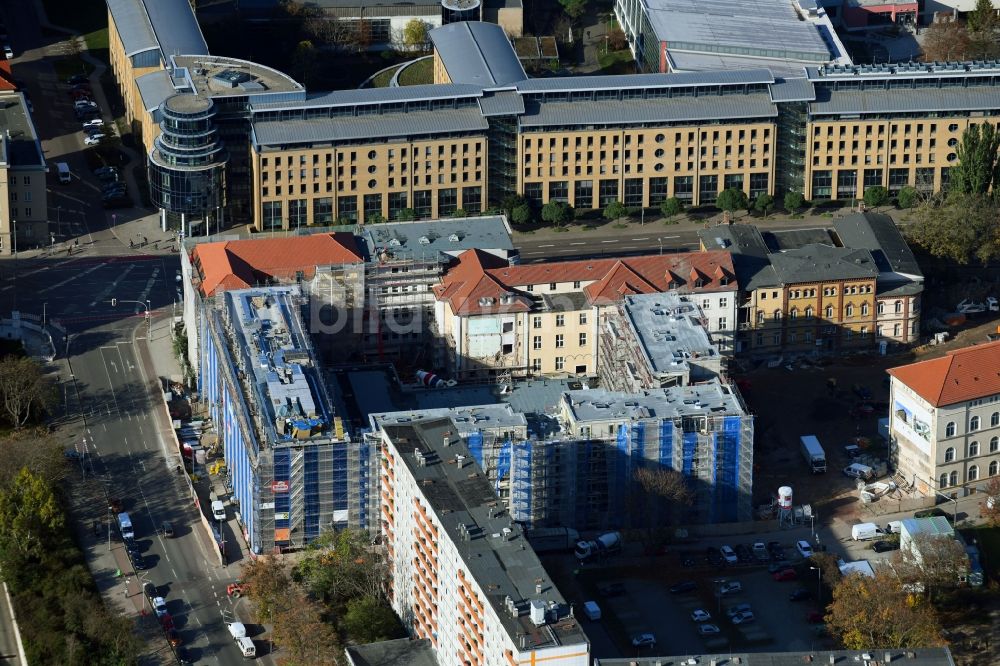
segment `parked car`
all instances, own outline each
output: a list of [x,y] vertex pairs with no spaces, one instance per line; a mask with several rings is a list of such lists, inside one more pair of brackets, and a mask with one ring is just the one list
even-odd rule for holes
[[722,584],[720,588],[720,595],[724,596],[737,593],[742,591],[742,584],[738,581],[729,581]]
[[9,45],[5,44],[3,47],[5,57],[9,60],[14,58],[14,53],[12,49]]
[[79,110],[94,109],[98,108],[97,104],[91,100],[78,100],[74,102],[74,108]]
[[740,613],[750,611],[752,610],[750,603],[741,603],[731,607],[727,609],[727,616],[731,618]]
[[951,523],[953,519],[953,515],[944,511],[939,507],[932,507],[932,508],[920,510],[914,513],[914,518],[926,518],[938,516],[944,517]]
[[727,564],[738,564],[739,559],[732,547],[728,545],[723,545],[720,549],[722,556]]
[[93,136],[97,135],[104,136],[103,129],[98,127],[83,127],[82,130],[86,136]]
[[147,581],[143,583],[143,592],[147,599],[152,600],[158,596],[157,588],[151,581]]
[[636,647],[654,647],[656,644],[656,639],[654,634],[646,632],[633,636],[632,641],[632,645]]
[[716,566],[721,566],[724,561],[722,554],[719,549],[713,546],[706,547],[706,559],[709,565]]
[[92,146],[99,145],[102,139],[105,138],[103,134],[98,134],[85,137],[84,142],[86,146]]
[[751,611],[744,611],[735,615],[731,617],[731,622],[736,625],[753,622],[755,619],[754,613]]
[[773,580],[780,582],[793,581],[797,579],[797,574],[794,568],[786,568],[773,574]]
[[753,562],[754,556],[749,547],[744,544],[738,544],[735,548],[736,553],[740,563],[744,563],[745,564]]
[[792,564],[788,562],[780,562],[772,564],[768,567],[768,573],[774,574],[784,570],[790,569],[794,568]]
[[88,77],[82,74],[78,74],[70,76],[66,80],[66,84],[74,85],[86,83],[89,81]]
[[804,588],[799,588],[792,592],[789,596],[789,601],[800,601],[812,598],[812,593],[808,590]]
[[83,123],[83,127],[87,128],[88,127],[101,127],[105,124],[102,118],[94,118],[89,120],[88,120]]
[[169,643],[172,647],[176,647],[180,645],[182,641],[178,633],[175,628],[165,629],[166,638]]
[[805,559],[810,558],[813,554],[812,548],[808,541],[803,540],[799,540],[796,544],[796,548],[801,557]]
[[754,557],[757,561],[762,563],[766,562],[770,559],[767,547],[763,542],[755,542],[752,549]]
[[669,590],[671,594],[677,594],[695,591],[697,588],[697,582],[689,580],[680,582],[670,587]]
[[872,550],[879,553],[892,551],[900,549],[899,542],[897,541],[879,540],[881,541],[875,541],[872,545]]
[[772,559],[776,561],[782,561],[786,559],[783,548],[778,541],[770,541],[767,546],[768,551]]
[[174,529],[171,522],[167,521],[164,521],[161,526],[161,534],[166,538],[172,538],[174,535]]
[[141,553],[134,553],[131,557],[131,561],[134,569],[138,571],[143,571],[148,569],[148,564],[146,560]]
[[158,596],[153,598],[151,603],[153,607],[155,613],[158,617],[162,617],[168,614],[167,605],[163,597]]
[[692,621],[697,622],[706,622],[712,619],[710,613],[702,609],[697,609],[691,613],[691,617]]
[[700,624],[698,627],[698,631],[700,635],[704,636],[709,635],[720,634],[720,629],[717,625],[713,624]]

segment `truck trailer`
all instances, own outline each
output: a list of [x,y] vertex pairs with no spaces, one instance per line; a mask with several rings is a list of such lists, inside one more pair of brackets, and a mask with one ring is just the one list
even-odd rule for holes
[[591,540],[582,540],[577,542],[574,552],[577,559],[583,562],[595,557],[601,557],[621,551],[622,539],[620,532],[607,532]]
[[827,471],[827,463],[824,450],[818,439],[813,435],[805,435],[800,437],[801,449],[804,458],[813,474],[824,473]]

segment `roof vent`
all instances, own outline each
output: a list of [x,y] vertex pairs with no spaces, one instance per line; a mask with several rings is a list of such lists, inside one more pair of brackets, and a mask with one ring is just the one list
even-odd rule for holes
[[530,619],[535,626],[541,626],[546,623],[545,614],[545,602],[539,599],[532,599],[530,602]]
[[426,236],[421,236],[418,240],[418,242],[422,245],[427,245],[431,243],[431,240]]
[[460,236],[456,233],[454,233],[449,236],[449,241],[452,242],[458,242],[461,240]]

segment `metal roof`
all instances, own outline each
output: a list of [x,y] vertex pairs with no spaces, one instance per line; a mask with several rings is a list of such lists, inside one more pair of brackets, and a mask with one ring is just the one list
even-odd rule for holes
[[679,48],[700,51],[753,55],[760,50],[777,51],[773,56],[795,58],[799,54],[808,54],[830,60],[830,49],[814,24],[801,19],[790,2],[776,2],[772,0],[643,0],[642,5],[658,41],[666,42],[669,49]]
[[429,33],[433,46],[452,82],[488,86],[502,86],[525,80],[527,76],[503,30],[499,25],[474,21],[463,21],[436,28]]
[[363,105],[443,99],[452,99],[458,97],[478,97],[483,93],[480,86],[465,84],[428,84],[424,85],[333,91],[313,96],[301,101],[289,102],[272,102],[252,104],[252,111],[258,111]]
[[772,101],[777,102],[812,101],[817,97],[812,82],[805,78],[777,78],[774,84],[770,85],[770,92]]
[[770,262],[779,280],[784,284],[795,284],[828,280],[844,280],[872,278],[878,276],[878,270],[868,249],[839,248],[821,244],[811,244],[803,247],[769,255]]
[[407,136],[461,132],[485,131],[489,125],[475,107],[454,109],[302,120],[260,121],[252,123],[257,145],[273,145],[333,142],[370,138],[389,138]]
[[388,664],[396,666],[439,666],[430,639],[418,639],[402,638],[365,644],[347,646],[346,650],[351,666],[378,666]]
[[3,102],[0,106],[0,141],[3,146],[0,160],[7,162],[11,169],[26,168],[30,169],[44,167],[45,163],[44,155],[30,114],[27,110],[23,94],[19,92],[6,92],[1,97]]
[[810,104],[810,112],[814,115],[865,114],[891,113],[993,110],[1000,108],[1000,86],[966,87],[951,86],[939,88],[856,90],[833,91],[828,86],[819,86],[816,90],[816,101]]
[[192,8],[188,0],[141,0],[144,5],[148,20],[157,39],[165,61],[172,55],[207,55],[209,51]]
[[[727,653],[715,655],[705,654],[632,658],[595,659],[594,666],[644,666],[684,664],[695,663],[705,665],[713,662],[719,665],[731,666],[738,663],[744,666],[800,666],[805,663],[828,664],[835,666],[856,666],[877,661],[883,664],[904,663],[908,666],[956,666],[947,647],[935,648],[873,649],[862,651],[829,650],[795,651],[775,653]],[[869,654],[871,659],[863,658]]]
[[975,76],[983,76],[992,77],[1000,74],[1000,60],[987,60],[981,61],[949,62],[911,62],[852,65],[838,65],[830,64],[818,67],[806,67],[806,76],[813,81],[832,80],[898,79],[909,78],[936,79]]
[[482,114],[487,117],[505,115],[519,115],[523,114],[525,110],[524,103],[522,96],[514,91],[502,91],[493,94],[487,93],[479,99],[479,103]]
[[617,89],[634,89],[749,84],[774,83],[774,76],[768,68],[727,71],[686,72],[682,73],[560,77],[530,79],[517,83],[517,90],[522,93],[541,92],[568,92],[586,90]]
[[115,27],[121,39],[126,56],[132,56],[138,53],[160,48],[141,0],[106,0],[108,8],[114,21]]
[[777,109],[766,93],[753,93],[745,95],[708,95],[696,97],[678,97],[666,99],[592,100],[576,102],[542,102],[538,100],[529,100],[526,105],[526,113],[520,119],[522,127],[581,125],[608,125],[650,122],[677,122],[694,120],[771,117],[777,116]]
[[870,212],[851,214],[836,220],[833,226],[845,247],[869,249],[881,273],[894,273],[915,278],[922,278],[922,272],[913,254],[891,216]]
[[648,389],[638,393],[615,392],[604,389],[593,389],[566,391],[563,395],[561,406],[576,424],[598,421],[628,422],[634,418],[674,419],[686,416],[703,416],[709,413],[716,415],[746,415],[741,402],[730,387],[721,385],[716,378],[707,382],[695,385]]
[[158,108],[162,102],[176,93],[169,73],[165,70],[158,70],[141,76],[136,79],[136,84],[142,100],[143,107],[147,112]]
[[503,256],[514,250],[509,228],[504,216],[481,216],[457,219],[393,222],[374,225],[365,225],[363,232],[359,234],[365,243],[368,255],[367,260],[378,259],[379,251],[386,250],[393,260],[410,259],[440,259],[447,261],[449,256],[456,256],[467,249],[476,248]]

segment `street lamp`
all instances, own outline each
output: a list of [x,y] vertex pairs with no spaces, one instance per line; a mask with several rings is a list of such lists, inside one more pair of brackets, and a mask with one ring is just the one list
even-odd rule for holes
[[820,567],[816,567],[810,566],[810,570],[815,570],[817,573],[817,603],[821,603],[821,582],[822,570]]
[[147,322],[147,336],[151,338],[151,321],[150,302],[148,299],[144,301],[124,299],[112,298],[110,302],[112,307],[116,307],[118,303],[131,303],[136,304],[145,308],[145,318]]
[[953,527],[957,526],[958,501],[957,498],[944,494],[934,487],[934,480],[929,477],[929,487],[933,490],[935,494],[945,499],[954,503],[953,512]]

